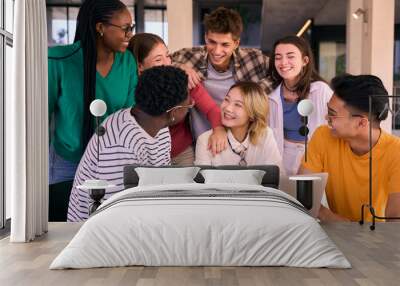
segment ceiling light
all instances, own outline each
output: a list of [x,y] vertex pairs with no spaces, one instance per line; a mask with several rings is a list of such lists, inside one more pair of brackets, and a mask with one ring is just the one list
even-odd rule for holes
[[302,36],[303,33],[308,29],[312,22],[311,18],[310,20],[309,18],[304,24],[303,26],[296,35],[297,36],[299,37]]

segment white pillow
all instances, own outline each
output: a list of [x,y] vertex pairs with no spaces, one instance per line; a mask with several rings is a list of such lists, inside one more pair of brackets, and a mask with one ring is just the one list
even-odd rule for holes
[[263,177],[266,172],[261,170],[254,170],[250,169],[246,170],[227,170],[211,169],[201,170],[200,172],[204,178],[206,183],[227,183],[244,184],[257,185],[261,185]]
[[174,184],[195,183],[193,179],[195,178],[197,174],[200,169],[199,167],[193,167],[171,168],[153,168],[139,167],[134,169],[138,175],[139,179],[138,185],[140,186],[157,185]]

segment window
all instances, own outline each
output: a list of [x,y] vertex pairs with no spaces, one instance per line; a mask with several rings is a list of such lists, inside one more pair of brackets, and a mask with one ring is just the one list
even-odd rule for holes
[[[11,76],[12,76],[13,59],[12,54],[12,46],[7,44],[5,48],[5,99],[6,97],[10,98],[11,94],[11,89],[12,87],[10,83],[12,82]],[[9,188],[5,190],[6,194],[5,195],[5,218],[7,219],[11,218],[11,195],[10,190]],[[3,171],[5,170],[4,168]]]
[[164,41],[167,46],[168,44],[168,26],[166,9],[164,8],[145,8],[144,11],[144,26],[145,32],[156,34],[161,37]]
[[400,89],[400,39],[395,39],[394,60],[394,79],[395,87],[399,87]]
[[[73,43],[75,37],[77,18],[80,6],[79,4],[69,5],[53,4],[47,4],[47,24],[48,42],[48,46],[64,45]],[[131,13],[132,17],[134,17],[134,11],[133,4],[126,3]]]
[[5,0],[4,10],[5,12],[5,30],[11,33],[13,33],[13,23],[14,5],[14,0]]
[[326,42],[324,41],[319,43],[319,61],[318,65],[320,74],[324,79],[329,80],[336,76],[345,72],[345,57],[346,47],[345,43],[333,42]]
[[320,75],[329,82],[334,77],[345,72],[346,70],[346,27],[342,25],[317,25],[312,27],[311,34],[311,47],[314,53],[316,65]]
[[394,80],[394,88],[398,90],[399,94],[396,95],[400,95],[400,28],[400,24],[396,24],[395,26],[395,30],[394,49],[394,68],[393,72]]
[[[400,96],[400,24],[395,24],[394,50],[393,76],[393,95],[396,96]],[[393,118],[392,133],[400,137],[400,100],[400,99],[394,99],[393,102],[393,107],[392,105],[393,110],[398,111],[399,111],[399,113],[394,116]]]
[[13,42],[13,26],[14,4],[14,0],[0,0],[0,61],[1,65],[0,70],[0,228],[4,228],[6,220],[11,217],[11,209],[10,194],[6,192],[4,185],[5,185],[5,167],[4,156],[5,152],[4,147],[4,141],[5,137],[4,133],[5,129],[4,114],[5,99],[10,95],[12,86],[10,85],[12,72],[13,63],[12,55],[11,57]]
[[395,87],[393,93],[394,96],[398,96],[399,98],[393,98],[392,107],[393,112],[394,114],[392,120],[392,133],[400,138],[400,87]]
[[4,182],[4,139],[4,69],[5,71],[4,62],[4,53],[5,39],[3,27],[4,19],[3,11],[4,7],[4,3],[2,0],[0,3],[0,61],[1,65],[0,70],[0,228],[3,228],[5,224],[5,205]]
[[47,15],[48,23],[47,21],[48,33],[48,44],[49,46],[70,44],[74,41],[76,25],[76,21],[79,9],[79,7],[70,7],[66,6],[62,7],[51,7],[47,7]]

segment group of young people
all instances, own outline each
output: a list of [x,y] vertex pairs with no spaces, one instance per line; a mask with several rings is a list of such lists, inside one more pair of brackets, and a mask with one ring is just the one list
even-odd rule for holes
[[[380,79],[371,75],[343,75],[332,79],[332,89],[316,72],[312,52],[306,40],[295,36],[284,37],[274,44],[270,59],[257,49],[240,47],[240,37],[243,27],[240,15],[235,11],[221,7],[206,16],[204,22],[206,44],[202,47],[185,48],[170,55],[167,47],[161,38],[154,34],[144,33],[133,35],[132,19],[126,6],[118,0],[86,0],[79,11],[75,44],[49,48],[49,121],[53,131],[49,157],[50,201],[49,210],[50,220],[79,221],[86,219],[91,201],[87,191],[76,188],[88,179],[105,179],[116,187],[106,189],[105,199],[123,189],[123,166],[130,164],[161,166],[172,164],[181,166],[198,165],[278,165],[282,173],[289,175],[308,172],[328,172],[329,176],[326,192],[329,208],[321,207],[320,216],[322,220],[360,220],[360,206],[368,201],[368,129],[372,125],[374,161],[374,203],[377,215],[400,216],[400,140],[382,130],[379,123],[387,117],[388,98],[382,97],[373,98],[373,122],[368,119],[369,95],[388,95]],[[103,123],[105,135],[93,136],[94,128],[89,109],[90,102],[96,98],[103,99],[108,107]],[[315,109],[308,119],[309,134],[298,132],[304,121],[297,110],[297,104],[303,99],[311,99]],[[303,161],[305,135],[310,139],[307,162]]]

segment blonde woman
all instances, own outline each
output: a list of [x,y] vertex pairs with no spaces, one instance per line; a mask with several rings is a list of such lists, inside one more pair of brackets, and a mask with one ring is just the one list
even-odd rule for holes
[[282,159],[275,140],[272,130],[267,126],[268,110],[268,100],[263,90],[257,83],[251,82],[239,82],[232,86],[223,100],[221,104],[221,118],[223,126],[226,128],[228,136],[228,148],[214,156],[208,149],[208,139],[212,132],[211,130],[200,135],[197,141],[195,165],[238,165],[242,166],[271,164],[278,165],[282,171]]

